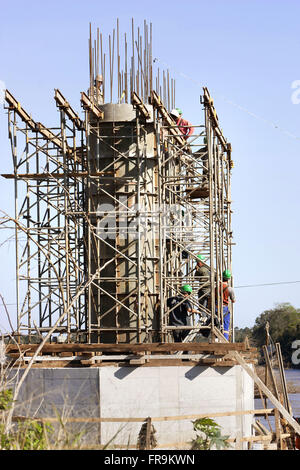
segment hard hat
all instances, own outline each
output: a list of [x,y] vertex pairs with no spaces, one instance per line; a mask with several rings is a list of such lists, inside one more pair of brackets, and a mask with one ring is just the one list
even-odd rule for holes
[[173,109],[170,114],[173,116],[178,118],[179,117],[179,113],[177,109]]
[[103,82],[103,76],[98,74],[95,79],[96,82]]
[[204,261],[205,259],[206,258],[202,255],[197,255],[197,257],[200,261]]
[[186,284],[187,285],[183,285],[181,288],[181,291],[185,293],[192,293],[192,287],[190,285]]
[[226,279],[230,279],[231,277],[231,272],[229,270],[225,270],[223,273],[223,278]]
[[181,109],[180,108],[176,108],[177,112],[178,110],[179,115],[182,115],[183,114]]

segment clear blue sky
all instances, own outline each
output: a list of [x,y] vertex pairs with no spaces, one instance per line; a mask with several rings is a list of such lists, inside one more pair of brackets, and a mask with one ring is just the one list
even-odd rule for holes
[[[212,94],[225,136],[232,144],[235,167],[232,173],[233,222],[234,238],[233,265],[236,286],[300,280],[299,266],[300,260],[299,245],[300,223],[299,213],[300,137],[300,104],[292,104],[292,83],[300,78],[300,34],[299,30],[300,4],[299,0],[218,0],[202,1],[154,0],[150,2],[138,1],[55,0],[39,2],[34,0],[8,2],[1,0],[0,46],[1,50],[0,79],[33,117],[50,127],[58,124],[58,115],[53,96],[53,88],[59,88],[76,110],[80,112],[80,91],[88,89],[88,28],[91,21],[94,31],[98,26],[106,38],[120,19],[120,30],[130,32],[131,18],[142,27],[144,19],[153,23],[154,45],[154,56],[168,65],[176,81],[177,105],[183,109],[185,117],[195,123],[200,123],[201,115],[199,97],[203,85],[207,86]],[[236,289],[237,300],[235,308],[236,327],[253,326],[256,316],[280,302],[289,302],[300,308],[299,284],[288,285]],[[14,279],[14,245],[12,241],[1,246],[0,291],[9,305],[15,302]],[[0,112],[0,173],[9,173],[12,169],[11,156],[7,132],[7,118],[2,106]],[[0,208],[13,215],[13,182],[0,179],[1,197]],[[0,326],[6,324],[0,307]],[[0,241],[8,236],[0,230]],[[8,305],[13,317],[14,306]]]

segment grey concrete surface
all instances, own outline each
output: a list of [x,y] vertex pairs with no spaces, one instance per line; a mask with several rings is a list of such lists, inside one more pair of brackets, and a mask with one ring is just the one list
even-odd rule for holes
[[[254,409],[254,392],[253,381],[240,366],[228,367],[219,367],[187,366],[139,367],[120,367],[110,366],[95,368],[78,368],[32,369],[24,382],[14,414],[32,417],[55,417],[58,413],[63,417],[92,417],[111,418],[160,417],[190,415],[206,413],[228,412]],[[74,432],[83,432],[84,440],[98,444],[106,444],[115,436],[112,443],[120,445],[135,445],[142,423],[103,423],[79,424]],[[156,438],[160,446],[170,443],[189,441],[195,436],[191,419],[177,421],[158,421],[153,423],[156,431]],[[232,437],[251,436],[252,415],[214,418],[222,427],[222,434],[228,434]]]

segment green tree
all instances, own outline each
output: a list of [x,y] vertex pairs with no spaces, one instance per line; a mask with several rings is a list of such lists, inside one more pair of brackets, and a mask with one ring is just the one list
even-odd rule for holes
[[266,343],[266,325],[269,324],[269,333],[274,342],[278,342],[287,332],[296,338],[297,326],[300,325],[300,311],[288,303],[281,303],[283,304],[278,304],[272,309],[264,311],[256,320],[252,332],[252,336],[256,342],[258,348]]
[[248,327],[242,328],[235,327],[235,342],[244,342],[247,336],[249,340],[251,343],[252,335],[252,329]]
[[266,344],[266,326],[268,323],[269,329],[269,335],[274,343],[280,343],[283,357],[285,363],[289,365],[291,358],[291,351],[292,353],[291,345],[294,340],[299,339],[300,327],[300,310],[295,308],[290,303],[281,303],[283,304],[278,304],[272,309],[264,311],[256,320],[253,328],[252,329],[252,338],[255,343],[255,346],[259,348]]

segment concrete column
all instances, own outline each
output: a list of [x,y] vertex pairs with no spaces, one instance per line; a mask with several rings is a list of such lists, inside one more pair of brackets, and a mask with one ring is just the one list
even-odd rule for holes
[[[104,120],[91,122],[89,162],[91,172],[101,172],[87,191],[87,205],[91,213],[89,217],[94,230],[100,238],[91,239],[87,259],[91,276],[99,267],[106,266],[102,270],[99,279],[92,288],[90,311],[91,324],[103,327],[116,327],[132,329],[126,332],[107,331],[100,334],[100,342],[139,342],[145,339],[145,327],[157,328],[158,324],[156,310],[158,287],[157,268],[158,258],[158,243],[155,243],[153,228],[150,224],[151,212],[158,203],[157,194],[157,159],[154,127],[152,118],[146,122],[141,119],[137,121],[137,113],[131,104],[103,104]],[[93,334],[93,341],[97,341],[97,334]],[[152,115],[152,107],[148,106]]]

